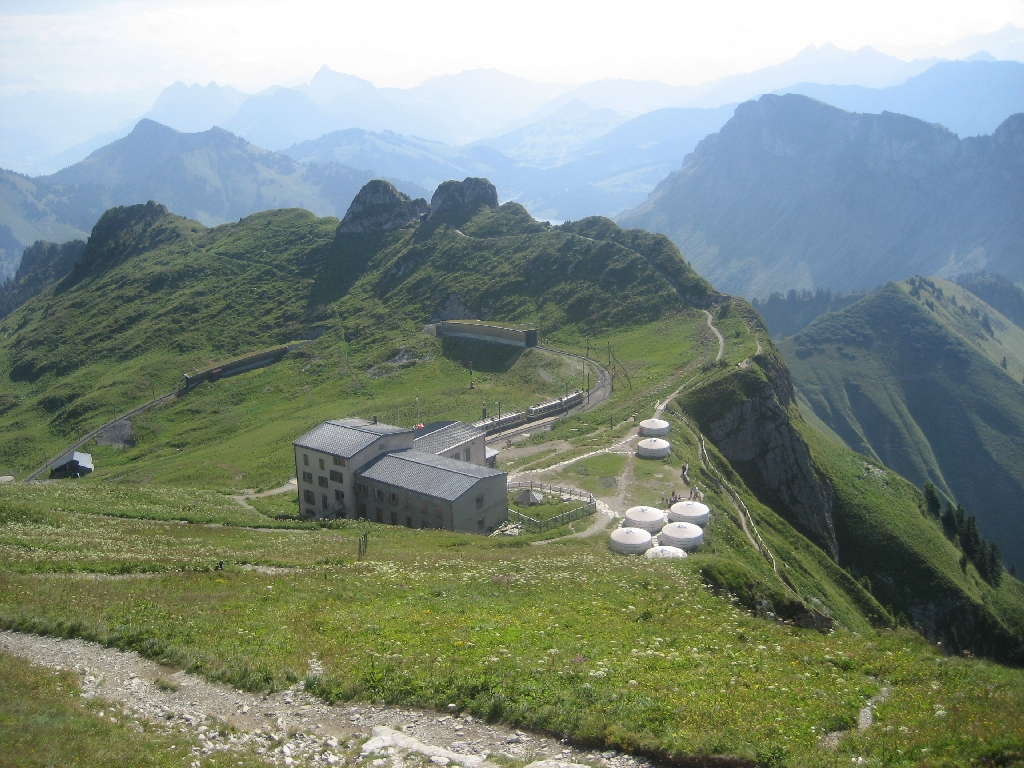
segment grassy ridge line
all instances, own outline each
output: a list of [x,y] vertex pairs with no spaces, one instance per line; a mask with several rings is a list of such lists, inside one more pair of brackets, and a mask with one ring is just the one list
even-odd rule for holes
[[[10,391],[0,398],[0,421],[6,426],[0,444],[0,465],[14,475],[25,474],[30,458],[58,450],[72,437],[97,426],[125,402],[144,402],[160,382],[174,383],[181,371],[291,338],[312,324],[328,328],[291,382],[326,383],[324,374],[338,370],[345,379],[323,393],[337,401],[354,400],[346,409],[354,411],[366,404],[367,372],[406,351],[437,354],[423,347],[420,328],[447,296],[456,296],[478,313],[537,322],[558,341],[582,342],[584,335],[640,324],[681,305],[636,251],[614,243],[588,240],[533,222],[520,206],[510,205],[480,215],[465,227],[528,229],[517,236],[482,240],[462,237],[444,225],[381,234],[335,236],[336,221],[297,211],[272,211],[212,229],[167,213],[158,205],[113,210],[97,226],[80,266],[59,284],[0,322],[0,370],[10,379]],[[238,471],[226,467],[219,482],[232,481]],[[303,384],[296,384],[290,397],[301,396]],[[117,310],[108,311],[115,295]],[[584,319],[590,328],[575,328]]]
[[931,481],[977,516],[982,534],[1000,544],[1006,564],[1022,567],[1024,552],[1018,501],[1024,489],[1024,412],[1019,406],[1024,395],[1024,332],[964,289],[937,279],[913,279],[884,287],[840,313],[822,317],[798,335],[780,343],[801,392],[816,416],[854,449],[882,462],[919,486]]

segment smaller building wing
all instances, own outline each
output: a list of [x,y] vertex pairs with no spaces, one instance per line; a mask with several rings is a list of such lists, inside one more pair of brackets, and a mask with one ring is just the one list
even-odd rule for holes
[[429,424],[422,429],[416,431],[413,443],[416,450],[434,454],[442,454],[453,448],[462,445],[485,435],[484,429],[459,421],[442,421]]
[[506,474],[497,470],[416,450],[390,452],[377,458],[356,473],[358,477],[404,488],[443,500],[456,501],[482,479]]

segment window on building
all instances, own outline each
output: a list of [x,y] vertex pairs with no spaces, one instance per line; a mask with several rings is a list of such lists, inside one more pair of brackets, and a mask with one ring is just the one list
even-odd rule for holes
[[329,507],[328,506],[328,498],[326,494],[322,494],[321,499],[321,506],[325,508]]
[[391,500],[391,504],[393,505],[397,505],[399,501],[399,498],[397,493],[393,492],[390,494]]
[[476,509],[482,509],[484,505],[484,501],[485,499],[484,495],[481,495],[476,498]]
[[398,516],[397,512],[392,511],[390,516],[392,525],[398,525]]
[[334,482],[340,483],[344,483],[343,477],[343,473],[335,470],[330,470],[330,480]]
[[329,485],[327,476],[318,476],[318,485],[325,488]]
[[335,498],[336,502],[343,503],[344,501],[344,492],[341,490],[335,490]]
[[413,528],[413,524],[412,517],[407,515],[406,518],[406,527],[409,528]]
[[322,470],[326,467],[325,466],[324,459],[320,457],[319,462],[319,469]]
[[483,532],[485,527],[485,519],[482,518],[477,521],[478,531],[479,532]]
[[309,461],[308,454],[303,453],[305,454],[302,454],[303,461],[303,465],[307,466],[309,465]]
[[344,458],[337,456],[333,456],[333,465],[338,466],[345,467],[346,463]]
[[311,472],[304,471],[302,474],[302,478],[303,482],[312,484],[313,480],[313,476]]
[[307,503],[315,503],[315,495],[313,491],[306,489],[308,490],[304,490],[303,495],[304,501]]
[[471,448],[467,447],[464,451],[464,461],[469,462],[471,459]]
[[376,520],[379,524],[383,522],[383,512],[382,508],[378,507],[375,509],[376,515]]
[[375,489],[375,496],[378,501],[383,501],[384,499],[384,494],[383,490],[378,488],[379,489]]

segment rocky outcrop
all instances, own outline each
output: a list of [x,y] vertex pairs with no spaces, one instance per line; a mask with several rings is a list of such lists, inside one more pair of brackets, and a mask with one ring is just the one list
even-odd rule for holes
[[452,293],[443,301],[439,303],[428,322],[433,323],[449,320],[477,319],[456,294]]
[[475,214],[482,205],[491,208],[498,208],[498,198],[496,188],[491,182],[483,178],[469,177],[461,182],[453,180],[443,182],[435,191],[430,202],[430,219],[461,213]]
[[362,233],[394,230],[417,222],[425,218],[430,212],[430,207],[424,199],[418,198],[414,200],[401,192],[391,183],[383,180],[375,179],[365,184],[352,201],[337,231],[341,233]]
[[749,485],[763,489],[777,511],[821,546],[837,561],[839,556],[837,539],[833,521],[834,500],[831,489],[815,470],[811,458],[809,447],[790,422],[789,414],[777,397],[771,383],[763,382],[749,398],[728,409],[707,427],[708,435],[725,457],[745,474]]

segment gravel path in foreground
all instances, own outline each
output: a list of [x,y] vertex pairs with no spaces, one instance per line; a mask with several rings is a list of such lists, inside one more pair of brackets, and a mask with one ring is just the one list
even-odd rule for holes
[[[197,767],[204,755],[227,751],[258,755],[272,764],[294,766],[353,765],[396,768],[457,765],[467,768],[498,768],[489,755],[524,763],[550,761],[540,768],[557,768],[554,763],[584,763],[599,768],[650,768],[650,761],[613,752],[596,753],[575,749],[551,739],[488,723],[459,713],[362,704],[328,705],[304,692],[301,685],[275,694],[249,694],[143,658],[136,653],[119,651],[86,641],[1,631],[0,650],[47,668],[74,672],[80,676],[84,697],[106,700],[130,716],[162,724],[196,739],[192,764]],[[100,714],[114,718],[120,711]]]

